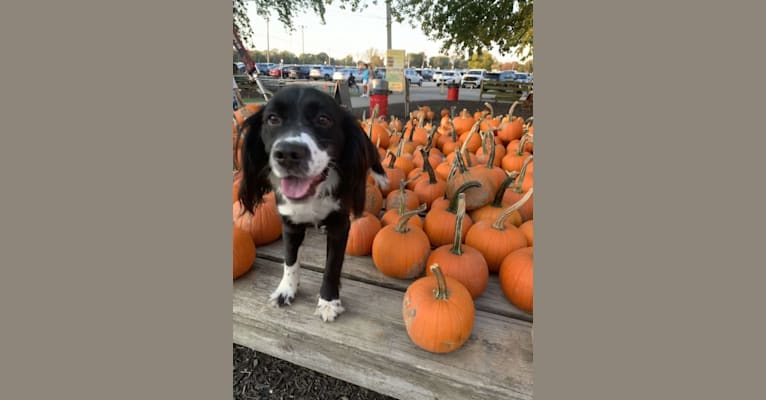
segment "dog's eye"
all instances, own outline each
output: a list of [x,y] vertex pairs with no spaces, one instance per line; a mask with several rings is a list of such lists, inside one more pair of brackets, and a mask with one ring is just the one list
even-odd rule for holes
[[272,126],[277,126],[281,124],[282,122],[281,118],[278,116],[274,114],[270,115],[269,115],[267,119],[268,124]]
[[324,127],[328,127],[332,126],[332,120],[328,117],[324,115],[321,115],[317,117],[316,123],[320,126]]

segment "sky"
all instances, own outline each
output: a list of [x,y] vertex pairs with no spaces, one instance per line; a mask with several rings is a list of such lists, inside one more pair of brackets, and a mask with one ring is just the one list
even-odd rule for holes
[[[370,4],[363,12],[354,12],[343,10],[336,4],[327,6],[325,16],[326,25],[322,25],[319,16],[311,12],[300,14],[294,21],[296,32],[288,32],[275,16],[270,20],[268,30],[269,48],[289,51],[297,55],[303,52],[315,54],[322,51],[335,58],[342,58],[350,54],[355,60],[365,59],[366,50],[373,47],[383,56],[387,47],[385,3],[381,2],[377,5]],[[404,49],[409,53],[425,52],[427,58],[441,54],[439,50],[441,43],[430,40],[418,28],[414,28],[407,24],[399,24],[392,20],[392,49]],[[263,51],[267,50],[267,26],[265,20],[249,9],[249,15],[254,36],[248,41],[248,46],[253,45],[252,49]],[[519,61],[515,54],[501,55],[495,50],[489,52],[499,61],[504,62]],[[251,9],[254,3],[246,3]],[[304,26],[302,36],[300,26]]]

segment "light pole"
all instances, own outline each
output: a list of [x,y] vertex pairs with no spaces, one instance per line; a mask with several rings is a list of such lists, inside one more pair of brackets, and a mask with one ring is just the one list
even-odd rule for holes
[[265,17],[267,32],[266,31],[267,47],[266,57],[267,59],[267,63],[270,63],[270,53],[269,34],[269,18],[267,17]]

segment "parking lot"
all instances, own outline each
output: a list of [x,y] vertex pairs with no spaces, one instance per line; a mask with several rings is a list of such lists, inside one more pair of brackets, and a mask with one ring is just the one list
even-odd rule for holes
[[[415,102],[431,100],[446,100],[447,96],[447,87],[437,87],[434,82],[424,82],[422,87],[414,86],[410,87],[410,101]],[[459,88],[459,99],[467,101],[478,101],[480,89],[471,89]],[[360,107],[369,104],[369,98],[357,96],[355,91],[351,90],[351,99],[353,107]],[[389,95],[388,103],[404,103],[404,93],[394,93]]]

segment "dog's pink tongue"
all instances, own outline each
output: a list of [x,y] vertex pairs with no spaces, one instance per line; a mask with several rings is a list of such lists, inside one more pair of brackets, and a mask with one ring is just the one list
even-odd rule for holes
[[281,179],[281,190],[283,194],[289,198],[297,199],[305,197],[308,193],[310,189],[313,182],[313,178],[286,177]]

